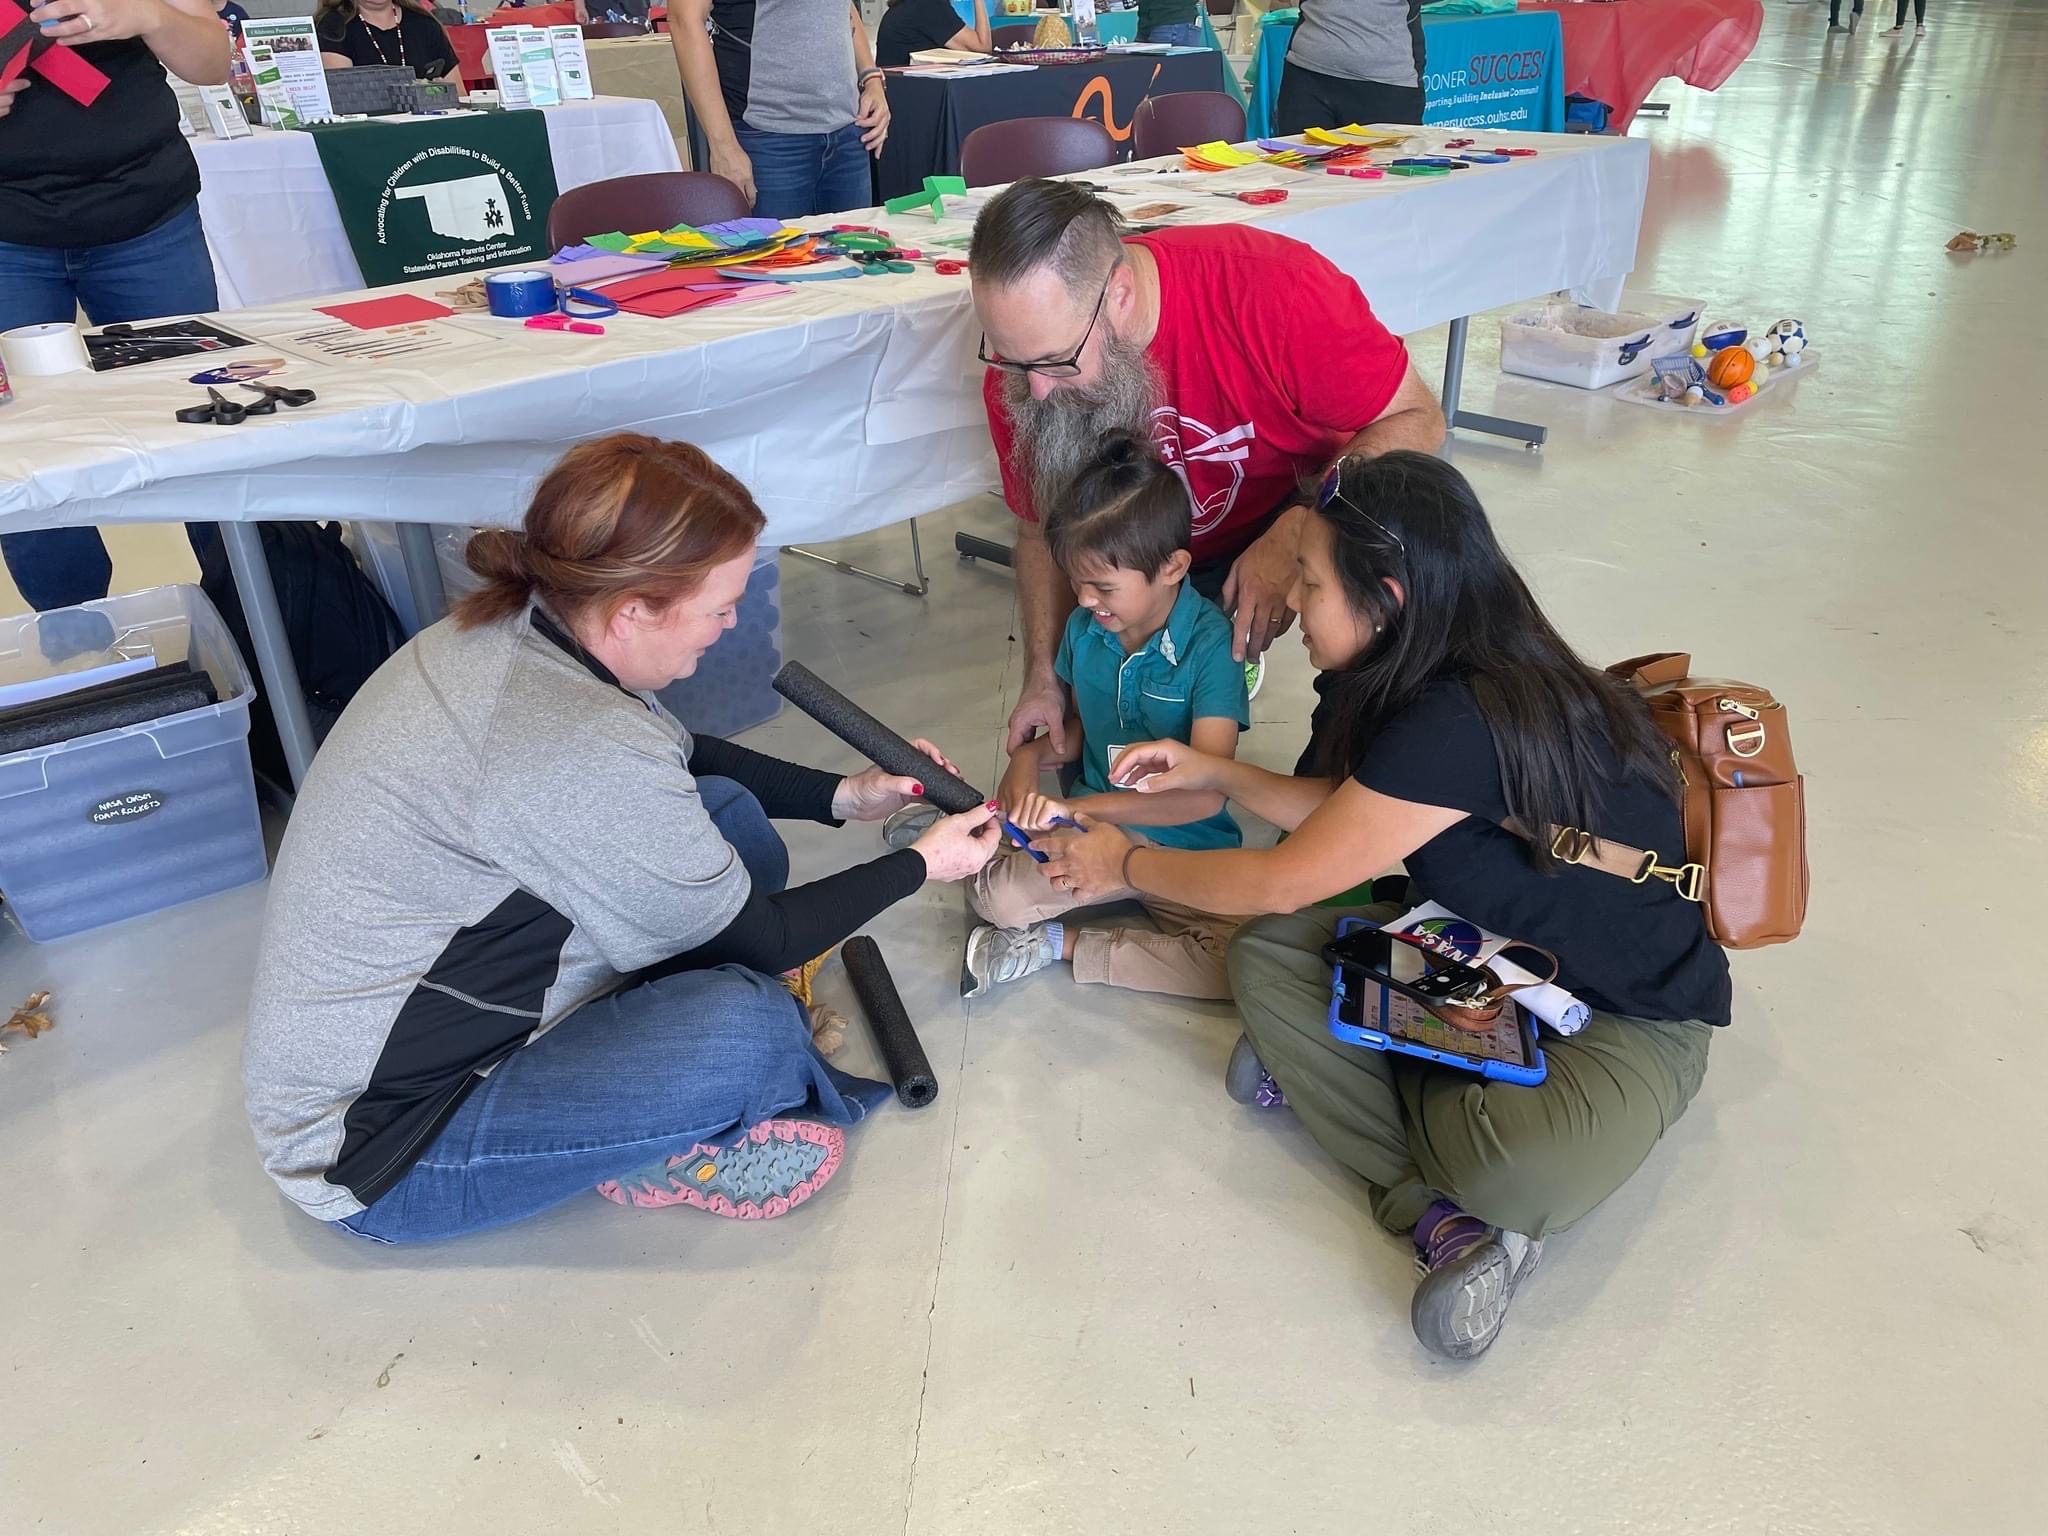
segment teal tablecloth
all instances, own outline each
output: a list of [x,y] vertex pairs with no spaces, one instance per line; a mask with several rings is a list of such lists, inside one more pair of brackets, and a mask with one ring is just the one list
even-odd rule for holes
[[[1564,127],[1562,27],[1553,11],[1531,11],[1469,17],[1424,16],[1425,64],[1425,124],[1503,131],[1562,132]],[[1250,79],[1249,135],[1255,138],[1271,134],[1284,62],[1298,12],[1273,13],[1263,25]]]
[[[1097,11],[1097,29],[1100,40],[1106,43],[1137,41],[1138,11],[1132,8],[1120,11]],[[1010,16],[990,11],[992,33],[998,47],[1014,46],[1016,39],[1008,35],[1011,29],[1035,29],[1037,16]],[[1226,63],[1224,74],[1225,89],[1251,114],[1252,101],[1237,81],[1235,70]],[[1206,10],[1198,10],[1198,20],[1206,46],[1221,52],[1221,44]],[[964,25],[972,26],[972,0],[951,0]]]

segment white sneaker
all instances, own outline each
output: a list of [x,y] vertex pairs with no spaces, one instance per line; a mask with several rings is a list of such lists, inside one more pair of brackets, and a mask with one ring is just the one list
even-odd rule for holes
[[984,996],[993,986],[1022,978],[1050,966],[1057,957],[1045,923],[1034,923],[1021,928],[1000,928],[989,924],[976,927],[968,941],[965,966],[976,984],[963,995],[970,998]]

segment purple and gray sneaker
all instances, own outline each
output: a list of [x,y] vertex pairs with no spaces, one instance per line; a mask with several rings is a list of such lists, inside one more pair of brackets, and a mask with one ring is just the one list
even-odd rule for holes
[[1248,1037],[1241,1035],[1237,1041],[1226,1069],[1225,1082],[1227,1095],[1236,1102],[1263,1108],[1285,1108],[1287,1103],[1284,1093],[1269,1072],[1265,1070]]
[[1538,1266],[1543,1250],[1542,1240],[1502,1230],[1466,1213],[1449,1200],[1440,1198],[1428,1208],[1414,1230],[1419,1280],[1411,1306],[1411,1320],[1418,1339],[1429,1351],[1448,1359],[1470,1359],[1484,1352],[1497,1336],[1518,1285]]

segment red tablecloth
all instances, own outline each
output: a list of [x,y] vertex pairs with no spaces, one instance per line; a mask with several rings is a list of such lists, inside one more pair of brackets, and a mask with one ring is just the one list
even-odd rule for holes
[[492,77],[483,66],[488,47],[488,27],[482,24],[450,25],[444,28],[457,57],[457,70],[465,91],[488,87]]
[[1701,89],[1714,90],[1751,54],[1763,22],[1762,0],[1520,0],[1519,10],[1549,10],[1558,14],[1562,30],[1565,91],[1602,101],[1612,109],[1611,128],[1623,133],[1660,79],[1673,75]]
[[481,24],[486,27],[505,25],[530,25],[540,27],[577,24],[574,0],[555,0],[555,3],[532,5],[516,8],[502,6]]

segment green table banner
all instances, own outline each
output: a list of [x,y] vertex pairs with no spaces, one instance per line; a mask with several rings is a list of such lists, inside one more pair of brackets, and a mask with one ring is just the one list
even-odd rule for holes
[[552,255],[544,234],[557,187],[545,119],[536,109],[418,121],[322,125],[310,129],[366,287],[375,287],[524,262],[543,263]]

